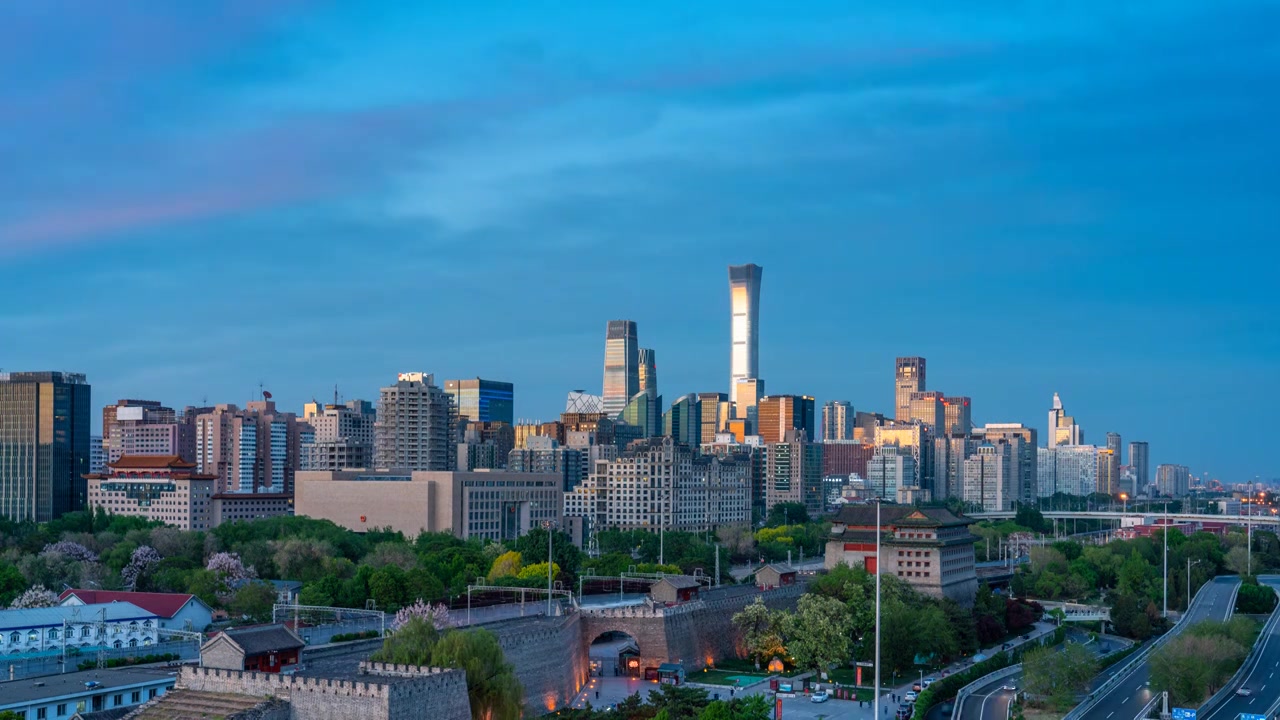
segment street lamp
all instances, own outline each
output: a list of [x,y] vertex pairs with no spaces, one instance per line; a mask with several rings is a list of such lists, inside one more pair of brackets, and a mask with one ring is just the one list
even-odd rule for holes
[[1186,600],[1186,610],[1189,611],[1189,607],[1192,595],[1191,590],[1191,566],[1200,564],[1204,560],[1195,560],[1194,562],[1189,558],[1187,558],[1187,580],[1186,591],[1187,595]]
[[1128,495],[1125,493],[1121,493],[1119,497],[1122,501],[1122,513],[1127,514],[1127,503]]
[[1164,548],[1163,553],[1163,612],[1162,617],[1167,618],[1167,611],[1168,569],[1168,534],[1169,530],[1168,509],[1168,501],[1164,506],[1164,517],[1163,544]]

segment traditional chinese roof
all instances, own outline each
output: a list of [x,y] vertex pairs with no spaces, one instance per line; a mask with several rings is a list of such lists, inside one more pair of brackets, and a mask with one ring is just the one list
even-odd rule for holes
[[191,469],[197,467],[196,463],[187,461],[178,455],[124,455],[116,461],[108,464],[111,468],[134,469]]
[[[923,507],[884,504],[881,509],[880,523],[883,528],[902,527],[943,527],[969,525],[975,522],[967,517],[955,515],[945,508],[937,507]],[[845,505],[838,512],[833,520],[833,534],[841,534],[842,526],[857,527],[874,527],[876,523],[876,507],[869,505]]]
[[265,653],[296,649],[301,649],[305,644],[301,638],[283,625],[264,625],[242,628],[234,628],[217,633],[206,645],[224,637],[232,642],[243,651],[245,655],[257,655]]
[[677,589],[695,588],[702,586],[699,580],[691,576],[675,575],[662,577],[658,582],[665,582]]

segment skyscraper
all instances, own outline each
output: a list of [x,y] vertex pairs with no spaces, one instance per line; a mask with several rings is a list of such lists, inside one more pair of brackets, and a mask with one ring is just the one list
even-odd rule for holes
[[699,447],[701,440],[701,421],[699,409],[699,397],[694,394],[687,394],[677,399],[663,415],[663,435],[670,437],[676,442],[691,447]]
[[728,412],[730,405],[727,393],[698,393],[699,428],[699,443],[714,443],[715,435],[725,428],[728,418]]
[[932,391],[912,392],[909,399],[908,421],[921,421],[928,425],[936,437],[946,433],[945,423],[944,398],[942,392]]
[[756,434],[758,421],[758,403],[765,395],[765,380],[757,378],[749,378],[738,381],[736,385],[736,398],[734,402],[734,417],[746,420],[751,434]]
[[85,506],[90,456],[90,388],[83,374],[59,372],[0,372],[0,518],[45,522]]
[[310,441],[314,436],[310,426],[299,422],[295,414],[278,411],[273,400],[248,402],[243,410],[232,404],[220,404],[210,408],[203,408],[195,418],[195,461],[200,474],[216,475],[215,493],[262,493],[293,494],[296,473],[302,464],[303,426]]
[[1118,464],[1123,464],[1122,447],[1122,439],[1120,433],[1111,432],[1106,433],[1106,447],[1113,452]]
[[607,325],[604,367],[603,394],[603,411],[611,418],[616,418],[624,409],[629,401],[639,390],[639,351],[636,322],[628,320],[610,320]]
[[1144,493],[1150,484],[1149,447],[1146,441],[1134,441],[1129,443],[1129,454],[1130,464],[1133,468],[1136,476],[1136,483],[1135,492]]
[[999,446],[1009,446],[1008,459],[1012,499],[1024,502],[1034,502],[1038,488],[1037,431],[1033,428],[1024,427],[1021,423],[988,423],[982,428],[975,428],[972,432],[975,440]]
[[767,443],[784,442],[787,438],[787,432],[803,430],[805,434],[805,440],[812,442],[815,438],[815,399],[809,396],[779,395],[765,397],[759,401],[757,434]]
[[851,440],[853,436],[853,429],[855,421],[855,412],[851,403],[847,401],[830,401],[824,404],[822,411],[822,441],[828,441]]
[[1116,452],[1109,448],[1098,448],[1096,492],[1114,496],[1119,495],[1120,491],[1119,485],[1120,479],[1120,460]]
[[341,405],[333,404],[321,406],[317,403],[309,403],[302,419],[313,429],[302,441],[300,469],[311,471],[323,471],[373,467],[374,461],[374,448],[376,408],[370,401],[355,399]]
[[434,384],[434,377],[426,372],[399,373],[396,384],[381,389],[375,426],[375,465],[379,468],[431,471],[453,470],[456,460],[455,434],[450,396]]
[[1186,465],[1162,464],[1156,467],[1156,480],[1159,492],[1162,496],[1171,497],[1183,497],[1188,494],[1190,485],[1190,470]]
[[962,498],[966,504],[981,506],[984,511],[991,512],[1006,511],[1012,509],[1014,501],[1018,500],[1017,484],[1011,469],[1011,454],[1009,445],[995,445],[983,442],[964,463],[963,493]]
[[167,456],[177,455],[188,461],[195,461],[195,413],[178,416],[173,409],[162,405],[156,401],[124,399],[103,408],[103,439],[107,462],[112,463],[127,455]]
[[921,357],[898,357],[896,361],[895,382],[895,419],[907,422],[910,418],[910,406],[911,394],[926,391],[926,359]]
[[[759,377],[758,359],[759,345],[759,302],[762,268],[754,264],[728,266],[729,275],[731,308],[731,376],[729,386],[731,400],[738,408],[738,381]],[[741,415],[745,417],[744,410],[737,410]]]
[[452,397],[459,417],[474,422],[502,422],[510,425],[514,425],[514,392],[512,383],[475,378],[463,380],[446,380],[444,390]]
[[941,432],[945,434],[967,434],[973,427],[971,416],[971,399],[966,396],[957,396],[953,397],[944,397],[942,401],[944,408],[944,426]]
[[648,348],[640,348],[638,356],[638,390],[656,397],[658,389],[658,379],[656,367],[656,351]]
[[1053,403],[1048,415],[1048,428],[1047,447],[1056,447],[1060,445],[1080,445],[1084,443],[1084,437],[1082,429],[1075,422],[1074,417],[1066,415],[1063,405],[1058,393],[1054,392]]

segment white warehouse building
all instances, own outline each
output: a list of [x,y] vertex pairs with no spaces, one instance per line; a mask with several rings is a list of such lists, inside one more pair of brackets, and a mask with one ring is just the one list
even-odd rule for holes
[[6,610],[0,611],[0,656],[28,655],[35,656],[61,653],[64,647],[85,650],[152,647],[158,643],[159,617],[126,601],[88,605]]

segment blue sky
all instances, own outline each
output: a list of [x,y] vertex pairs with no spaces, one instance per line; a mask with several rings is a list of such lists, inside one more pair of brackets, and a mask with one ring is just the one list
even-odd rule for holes
[[858,409],[891,411],[894,356],[926,355],[933,389],[974,396],[975,420],[1042,425],[1054,390],[1095,441],[1111,430],[1151,443],[1152,463],[1178,462],[1229,481],[1278,476],[1273,446],[1280,351],[1275,287],[1280,95],[1280,10],[1273,2],[1076,2],[332,3],[301,0],[146,3],[16,0],[0,7],[0,367],[88,372],[98,405],[127,395],[181,404],[248,401],[261,381],[284,406],[330,396],[369,397],[399,370],[513,380],[519,417],[552,419],[570,388],[599,391],[606,320],[636,319],[643,346],[656,348],[662,394],[728,389],[727,263],[763,264],[761,372],[771,390],[851,400]]

